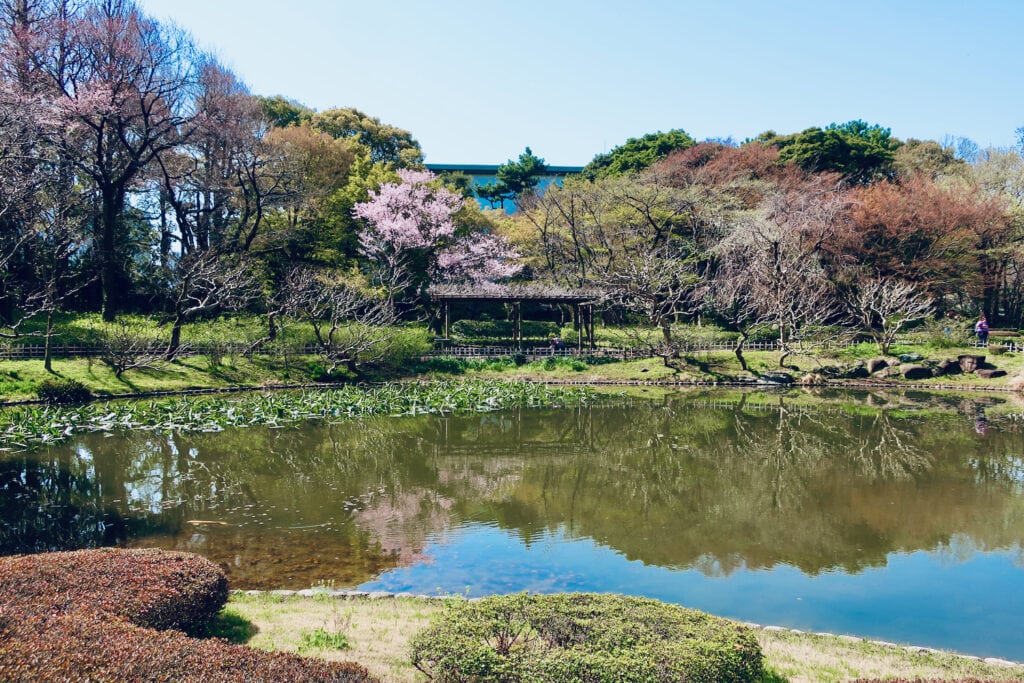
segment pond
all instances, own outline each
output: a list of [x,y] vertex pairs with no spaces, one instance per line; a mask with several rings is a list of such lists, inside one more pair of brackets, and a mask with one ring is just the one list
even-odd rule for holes
[[269,428],[230,429],[216,434],[87,434],[46,450],[0,458],[0,551],[5,554],[102,545],[177,549],[198,552],[225,567],[233,588],[302,588],[319,585],[377,590],[477,595],[515,591],[610,591],[650,596],[746,621],[858,635],[1024,661],[1024,409],[1003,398],[887,393],[773,394],[695,391],[606,400],[573,409],[524,409],[456,417],[416,416]]

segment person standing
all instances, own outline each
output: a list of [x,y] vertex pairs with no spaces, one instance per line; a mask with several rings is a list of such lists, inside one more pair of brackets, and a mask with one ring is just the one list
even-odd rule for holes
[[975,333],[977,334],[979,345],[986,345],[988,340],[989,332],[989,326],[986,318],[984,314],[982,314],[977,322],[975,326]]

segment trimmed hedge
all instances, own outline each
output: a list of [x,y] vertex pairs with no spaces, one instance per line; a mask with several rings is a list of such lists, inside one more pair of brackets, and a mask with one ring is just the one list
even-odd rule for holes
[[215,639],[199,640],[185,634],[201,633],[227,600],[227,581],[222,571],[209,561],[193,555],[156,550],[101,549],[0,558],[0,681],[90,681],[105,680],[209,682],[275,681],[369,683],[376,681],[361,665],[324,662],[283,653],[269,653]]
[[[493,339],[508,340],[512,337],[513,325],[512,321],[488,321],[463,319],[452,324],[451,332],[454,337],[474,339]],[[557,323],[542,321],[522,321],[521,328],[521,334],[523,338],[532,339],[536,338],[543,339],[559,335],[560,327]]]
[[572,594],[495,596],[455,606],[436,623],[412,639],[412,661],[415,667],[435,680],[514,683],[519,681],[632,682],[744,683],[758,681],[763,673],[761,650],[752,632],[743,626],[715,616],[649,599],[615,595]]
[[72,379],[55,380],[49,379],[40,383],[37,388],[37,397],[46,403],[63,405],[84,403],[90,401],[93,397],[89,389],[79,381]]

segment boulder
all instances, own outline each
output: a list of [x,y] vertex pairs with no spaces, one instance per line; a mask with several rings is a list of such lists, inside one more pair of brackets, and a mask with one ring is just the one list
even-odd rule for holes
[[974,374],[985,379],[990,379],[1007,376],[1007,372],[1003,370],[995,369],[980,369],[976,370]]
[[927,379],[933,377],[933,371],[926,366],[914,364],[901,364],[900,368],[900,372],[905,379],[912,380],[916,380]]
[[789,373],[783,372],[768,372],[761,375],[757,378],[758,383],[767,384],[786,385],[793,384],[794,378]]
[[962,371],[960,365],[956,360],[944,359],[937,364],[934,370],[934,374],[937,376],[944,375],[951,375],[958,374]]
[[826,380],[821,374],[815,373],[809,373],[802,376],[799,381],[799,384],[803,386],[817,386],[826,384]]
[[850,379],[863,379],[871,376],[866,367],[862,366],[856,366],[846,369],[841,376]]
[[901,375],[900,366],[892,365],[894,366],[889,366],[878,371],[871,376],[882,379],[895,376]]
[[898,356],[900,362],[905,364],[908,363],[917,363],[925,359],[921,354],[915,353],[906,353]]
[[971,373],[978,369],[983,364],[985,359],[985,355],[960,355],[957,359],[961,369],[965,373]]
[[866,368],[868,373],[872,374],[880,370],[886,368],[889,364],[885,358],[878,357],[880,358],[873,358],[866,361]]

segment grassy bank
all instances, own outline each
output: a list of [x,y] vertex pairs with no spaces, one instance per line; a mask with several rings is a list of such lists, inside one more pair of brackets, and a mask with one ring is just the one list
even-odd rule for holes
[[[324,362],[315,356],[274,357],[233,355],[223,357],[191,356],[148,368],[132,369],[118,378],[111,369],[93,358],[55,359],[52,373],[45,370],[41,360],[0,361],[0,401],[34,400],[39,384],[47,380],[68,379],[82,383],[96,396],[239,387],[260,387],[319,382],[324,379]],[[365,366],[359,378],[339,373],[334,379],[381,381],[411,378],[450,378],[455,377],[550,382],[595,383],[697,383],[751,381],[764,373],[778,371],[779,353],[759,351],[746,354],[749,370],[743,370],[733,353],[725,351],[691,353],[673,362],[672,368],[656,357],[636,360],[552,358],[517,364],[512,358],[484,360],[437,358],[425,361],[406,360],[385,365]],[[963,354],[985,354],[990,365],[1007,373],[1002,377],[986,379],[973,374],[946,375],[912,382],[896,377],[855,380],[901,385],[1004,390],[1010,388],[1015,375],[1024,374],[1024,354],[1010,352],[993,355],[989,350],[966,347],[945,348],[922,344],[896,347],[894,353],[916,353],[933,362],[951,359]],[[818,373],[831,384],[844,384],[852,381],[831,377],[828,369],[847,369],[879,355],[874,345],[864,344],[837,352],[790,356],[786,372],[797,379],[808,373]]]
[[[377,599],[285,598],[264,594],[254,596],[235,594],[222,614],[219,634],[261,649],[291,651],[338,661],[358,661],[386,681],[411,682],[427,680],[408,662],[409,639],[445,608],[445,601],[419,598]],[[756,634],[765,655],[768,668],[781,680],[797,683],[846,681],[862,677],[944,678],[949,679],[972,677],[994,680],[1024,680],[1024,666],[1006,667],[948,653],[894,646],[854,638],[798,633],[786,630],[756,629]]]

